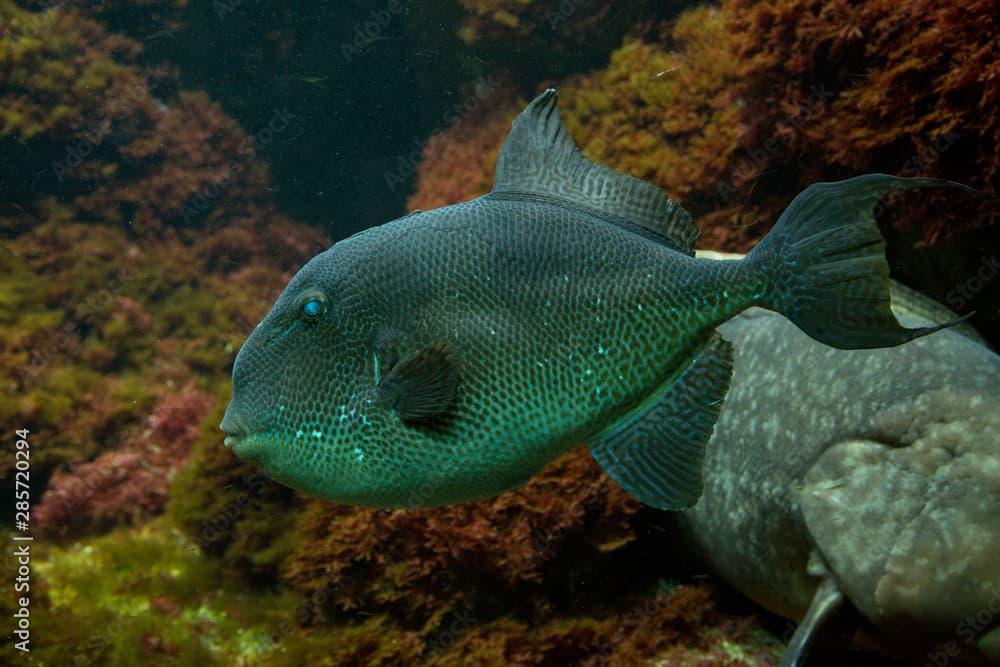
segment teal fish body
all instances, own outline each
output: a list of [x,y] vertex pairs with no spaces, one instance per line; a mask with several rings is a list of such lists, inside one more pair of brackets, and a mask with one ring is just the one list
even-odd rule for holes
[[[340,502],[396,507],[455,502],[491,495],[520,484],[554,458],[614,422],[690,362],[726,305],[715,297],[731,263],[721,263],[715,279],[695,280],[694,259],[587,214],[549,202],[487,197],[469,203],[410,216],[354,236],[315,258],[303,268],[241,353],[234,378],[237,387],[262,385],[270,423],[240,422],[269,437],[247,439],[234,445],[234,453],[257,460],[276,480]],[[390,368],[408,355],[437,346],[446,351],[434,363],[454,366],[457,383],[446,413],[430,419],[407,421],[380,400],[377,387]],[[301,297],[314,289],[330,296],[324,323],[295,323]],[[289,361],[278,366],[264,361],[273,354]],[[340,471],[334,486],[326,476],[328,470]],[[520,239],[530,240],[530,248],[518,248]]]
[[329,501],[376,507],[426,507],[487,497],[519,485],[569,448],[585,442],[605,471],[645,503],[664,508],[690,507],[700,495],[702,455],[728,386],[731,369],[730,346],[713,331],[717,325],[755,303],[782,312],[813,337],[840,347],[893,346],[937,329],[902,329],[888,310],[888,279],[882,242],[869,213],[881,192],[933,183],[875,175],[811,188],[798,197],[771,233],[744,261],[712,261],[693,258],[696,229],[689,216],[656,187],[583,159],[560,123],[554,91],[546,91],[518,117],[499,159],[494,191],[474,201],[409,215],[341,241],[303,266],[241,349],[233,369],[234,396],[221,426],[235,455],[254,462],[276,481]]

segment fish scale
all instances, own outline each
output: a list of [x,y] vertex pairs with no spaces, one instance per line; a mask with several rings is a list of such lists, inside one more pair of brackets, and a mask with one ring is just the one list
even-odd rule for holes
[[311,260],[298,272],[238,354],[233,373],[234,395],[221,426],[233,451],[289,486],[331,501],[378,507],[424,507],[483,498],[517,486],[574,445],[586,442],[600,465],[639,500],[660,508],[690,507],[701,493],[701,461],[731,375],[731,352],[713,328],[753,304],[779,310],[820,341],[843,347],[893,346],[937,329],[902,329],[888,310],[888,270],[871,210],[881,191],[941,183],[874,175],[810,188],[795,200],[772,231],[744,261],[711,261],[692,257],[697,230],[689,215],[658,188],[584,159],[560,121],[554,90],[544,92],[518,117],[499,157],[493,192],[468,203],[412,214],[345,239]]

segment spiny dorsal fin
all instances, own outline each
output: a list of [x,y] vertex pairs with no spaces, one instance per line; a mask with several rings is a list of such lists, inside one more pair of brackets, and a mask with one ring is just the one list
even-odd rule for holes
[[699,231],[688,213],[656,186],[591,161],[583,156],[563,125],[558,109],[556,90],[548,89],[531,102],[515,120],[498,158],[493,192],[525,192],[559,197],[582,206],[627,219],[667,241],[681,251],[691,254]]

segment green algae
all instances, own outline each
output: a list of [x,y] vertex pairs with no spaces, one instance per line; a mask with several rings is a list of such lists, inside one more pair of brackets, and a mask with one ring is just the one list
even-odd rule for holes
[[[32,636],[31,664],[42,666],[90,665],[97,667],[133,667],[138,664],[202,667],[241,665],[264,667],[414,664],[424,646],[414,633],[398,629],[385,615],[305,631],[301,625],[309,615],[303,597],[287,590],[276,592],[248,587],[223,562],[210,558],[163,517],[136,529],[118,529],[104,536],[61,547],[40,547],[33,562]],[[0,650],[0,657],[14,664],[15,657],[9,644]],[[7,614],[9,602],[0,607]]]
[[219,562],[205,558],[198,548],[165,520],[156,520],[138,529],[120,529],[101,537],[65,547],[45,547],[33,563],[34,574],[45,582],[46,598],[36,610],[37,643],[31,654],[38,665],[62,665],[81,664],[130,667],[149,663],[190,666],[247,664],[273,649],[272,632],[293,617],[302,604],[301,597],[287,591],[279,593],[247,591],[239,581],[234,581]]
[[276,577],[280,566],[297,545],[298,527],[297,516],[302,503],[294,492],[267,479],[251,466],[238,460],[223,444],[223,434],[217,429],[228,401],[230,390],[227,383],[218,383],[213,392],[218,398],[214,408],[203,421],[189,461],[175,475],[171,482],[167,515],[188,537],[208,554],[220,558],[220,562],[232,570],[253,577]]

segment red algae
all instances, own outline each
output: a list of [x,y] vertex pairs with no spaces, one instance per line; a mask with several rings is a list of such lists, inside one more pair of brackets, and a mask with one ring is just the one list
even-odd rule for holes
[[476,596],[476,589],[516,587],[526,582],[541,582],[547,569],[570,543],[593,557],[618,548],[635,538],[629,523],[640,504],[602,473],[587,453],[580,448],[553,463],[523,487],[490,499],[427,510],[377,510],[342,506],[314,501],[308,505],[302,526],[300,545],[287,561],[287,580],[305,593],[328,592],[342,609],[387,607],[408,614],[438,614]]
[[171,474],[185,464],[203,418],[214,403],[214,398],[189,386],[178,393],[165,397],[149,417],[148,429],[128,439],[122,446],[101,455],[92,461],[74,465],[67,471],[56,472],[50,481],[47,493],[33,511],[39,535],[49,537],[99,533],[121,523],[133,523],[162,512],[166,502]]
[[[0,215],[11,300],[0,357],[17,399],[4,405],[3,417],[47,433],[47,447],[36,455],[33,472],[42,481],[59,465],[80,465],[131,441],[146,414],[201,372],[222,381],[243,335],[253,326],[295,268],[328,243],[319,231],[287,220],[271,204],[266,164],[257,158],[252,138],[202,92],[180,90],[175,72],[167,68],[150,69],[138,64],[142,46],[128,37],[108,32],[81,9],[59,6],[36,13],[3,2],[0,99],[0,135],[49,154],[32,190],[9,195],[22,197]],[[254,278],[236,290],[227,278],[230,273]],[[115,470],[136,463],[131,457],[116,462]]]
[[[726,2],[719,8],[696,8],[624,42],[605,69],[569,78],[558,85],[566,126],[589,158],[656,184],[691,209],[703,230],[703,246],[736,251],[748,250],[795,195],[807,185],[872,170],[947,178],[996,192],[1000,170],[1000,119],[996,112],[1000,88],[994,82],[1000,57],[989,42],[992,4],[983,2],[961,7],[869,1],[860,7],[793,0],[781,3]],[[412,202],[453,202],[482,194],[491,180],[493,162],[471,158],[500,144],[508,128],[494,119],[499,115],[513,116],[522,105],[509,94],[486,114],[473,114],[439,136],[427,147]],[[996,210],[966,201],[967,216],[946,211],[942,201],[955,202],[954,192],[930,196],[933,215],[907,211],[893,223],[902,229],[916,228],[920,240],[930,244],[996,220]],[[462,175],[445,188],[439,182],[440,157],[461,155]]]

